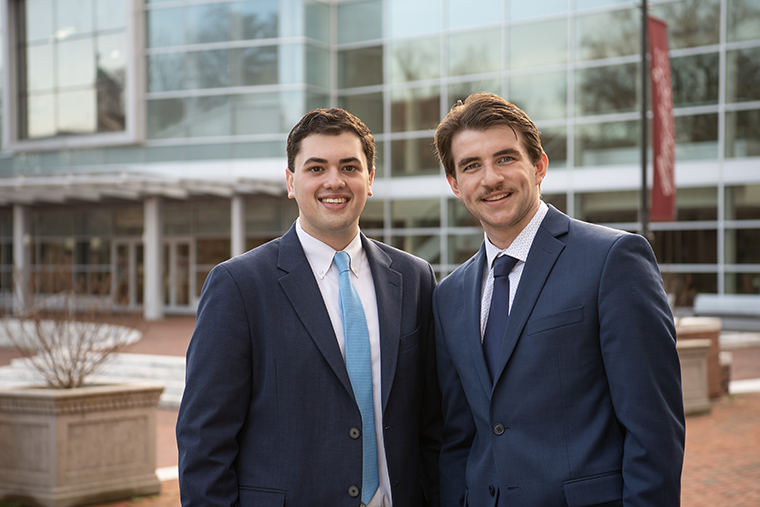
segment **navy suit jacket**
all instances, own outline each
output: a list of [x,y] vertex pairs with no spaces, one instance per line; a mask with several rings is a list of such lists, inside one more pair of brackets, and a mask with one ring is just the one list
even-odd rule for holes
[[[361,418],[333,327],[312,270],[293,227],[284,236],[216,266],[205,281],[199,305],[195,330],[188,349],[186,383],[177,425],[182,506],[332,506],[360,506],[360,497],[349,496],[349,489],[362,483],[362,443],[351,428],[361,428]],[[438,459],[441,421],[433,338],[432,300],[435,278],[428,262],[362,236],[362,242],[370,264],[376,291],[380,326],[382,398],[384,437],[394,507],[438,505]]]
[[643,237],[571,219],[550,206],[528,255],[511,310],[494,382],[490,380],[482,350],[479,318],[485,247],[439,284],[434,295],[439,378],[443,397],[444,431],[441,459],[441,505],[544,507],[606,505],[674,507],[680,504],[680,483],[684,446],[684,419],[679,359],[676,351],[673,319],[652,250]]

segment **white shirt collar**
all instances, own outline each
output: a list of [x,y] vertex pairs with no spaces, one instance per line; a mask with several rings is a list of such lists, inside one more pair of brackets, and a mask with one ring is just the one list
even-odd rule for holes
[[[307,259],[316,275],[321,278],[324,278],[331,266],[334,255],[337,251],[330,246],[306,232],[302,227],[298,218],[296,221],[296,232]],[[343,251],[347,252],[351,258],[351,271],[357,276],[359,276],[359,259],[363,249],[360,234],[358,231],[356,235]]]
[[505,249],[500,249],[491,243],[486,234],[485,237],[485,243],[487,259],[487,269],[491,269],[494,260],[502,254],[506,254],[519,260],[519,261],[526,262],[531,246],[541,224],[548,211],[548,206],[541,200],[539,208],[529,223],[524,228],[510,245]]

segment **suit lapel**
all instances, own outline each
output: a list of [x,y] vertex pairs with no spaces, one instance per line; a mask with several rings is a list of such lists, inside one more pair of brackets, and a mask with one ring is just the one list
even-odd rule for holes
[[565,244],[555,237],[567,232],[569,224],[569,218],[550,206],[548,212],[535,237],[522,273],[519,285],[512,306],[497,369],[493,378],[498,379],[501,375],[513,351],[551,271]]
[[395,374],[399,350],[403,296],[403,277],[401,273],[390,268],[392,261],[390,257],[362,234],[362,242],[372,273],[377,302],[380,338],[381,363],[382,406],[384,411],[389,397]]
[[353,392],[343,358],[333,328],[331,321],[312,270],[304,253],[294,226],[281,238],[278,261],[278,268],[286,273],[279,280],[280,285],[290,302],[294,310],[325,359],[349,393],[353,396]]

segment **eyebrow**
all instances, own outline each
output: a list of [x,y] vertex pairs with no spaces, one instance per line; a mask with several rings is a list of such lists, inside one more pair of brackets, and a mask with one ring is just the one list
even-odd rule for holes
[[[512,148],[507,148],[497,152],[492,155],[494,158],[506,155],[516,156],[514,155],[520,156],[520,151]],[[472,162],[480,160],[480,157],[477,156],[473,157],[468,157],[461,159],[456,166],[461,167],[469,164]]]
[[[325,159],[316,157],[312,157],[306,160],[305,160],[303,164],[304,166],[310,164],[315,163],[322,164],[326,164],[329,162]],[[359,158],[353,157],[344,158],[339,160],[339,164],[344,164],[354,162],[360,162]]]

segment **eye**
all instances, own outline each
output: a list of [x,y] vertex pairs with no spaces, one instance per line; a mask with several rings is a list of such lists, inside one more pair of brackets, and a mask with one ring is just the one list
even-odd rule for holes
[[498,159],[499,164],[500,163],[505,163],[513,161],[514,159],[512,156],[506,155]]
[[359,170],[357,167],[352,165],[348,165],[343,167],[343,170],[349,172],[354,172]]
[[477,163],[472,163],[462,168],[463,173],[464,172],[477,168],[480,165]]
[[307,169],[308,172],[312,172],[315,173],[323,171],[323,168],[320,166],[312,166]]

